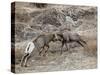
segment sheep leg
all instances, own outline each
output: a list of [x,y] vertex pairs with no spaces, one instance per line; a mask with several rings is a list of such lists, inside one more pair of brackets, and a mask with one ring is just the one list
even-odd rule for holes
[[39,52],[40,57],[43,50],[43,48],[41,48]]
[[81,41],[76,41],[85,49],[89,49],[86,44],[87,43],[85,43]]
[[27,63],[30,57],[30,54],[28,54],[25,60],[24,65],[26,67],[27,67]]
[[21,61],[20,66],[23,66],[23,61],[24,63],[26,56],[27,58],[27,54],[26,54],[22,57]]
[[84,46],[84,45],[81,41],[77,41],[77,43],[81,45],[83,48]]
[[86,49],[89,49],[90,50],[87,44],[84,40],[80,41],[85,44],[83,45],[88,48]]
[[66,45],[67,51],[69,51],[70,50],[69,45],[67,42]]
[[85,44],[87,44],[85,40],[84,42],[84,40],[80,38],[80,41],[84,43]]
[[46,47],[43,57],[44,55],[45,57],[48,51],[49,46]]
[[61,49],[61,53],[60,53],[62,56],[62,49],[64,45],[64,42],[62,42]]
[[81,42],[84,44],[84,48],[89,49],[86,51],[90,50],[90,49],[87,44],[88,43]]

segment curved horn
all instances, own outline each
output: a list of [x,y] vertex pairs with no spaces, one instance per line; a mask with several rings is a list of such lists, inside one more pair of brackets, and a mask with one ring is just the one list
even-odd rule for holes
[[38,37],[39,36],[37,36],[33,38],[32,41],[34,42]]

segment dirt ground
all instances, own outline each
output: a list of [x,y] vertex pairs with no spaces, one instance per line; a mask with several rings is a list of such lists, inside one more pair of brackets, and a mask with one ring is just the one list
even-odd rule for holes
[[90,56],[85,54],[83,49],[85,48],[80,47],[79,48],[75,48],[70,50],[71,51],[64,51],[62,55],[61,56],[59,51],[55,52],[48,52],[48,56],[44,57],[43,57],[36,55],[31,57],[28,63],[28,67],[22,67],[18,64],[17,64],[15,69],[16,73],[20,73],[31,72],[43,72],[56,71],[60,71],[75,70],[90,69],[96,69],[97,67],[97,60],[96,56]]

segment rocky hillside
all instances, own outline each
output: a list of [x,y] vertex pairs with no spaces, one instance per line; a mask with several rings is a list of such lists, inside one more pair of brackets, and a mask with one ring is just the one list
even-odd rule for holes
[[48,4],[43,7],[36,6],[36,4],[28,3],[16,3],[15,10],[15,30],[16,42],[22,42],[22,41],[30,39],[34,37],[35,35],[35,34],[39,33],[43,31],[50,32],[48,31],[53,31],[58,29],[59,31],[59,28],[67,28],[72,30],[81,31],[81,30],[84,31],[90,29],[96,28],[97,24],[96,25],[97,18],[96,16],[97,12],[97,8],[95,7],[79,6],[74,6],[58,5],[53,5]]

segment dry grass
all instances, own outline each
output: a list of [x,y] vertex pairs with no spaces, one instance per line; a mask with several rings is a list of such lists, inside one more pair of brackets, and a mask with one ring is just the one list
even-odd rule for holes
[[89,40],[87,43],[89,49],[86,51],[88,54],[89,55],[96,56],[97,54],[97,41],[95,40]]

